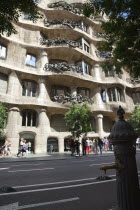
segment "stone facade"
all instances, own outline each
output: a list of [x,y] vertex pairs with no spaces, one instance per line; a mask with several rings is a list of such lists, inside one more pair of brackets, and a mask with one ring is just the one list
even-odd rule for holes
[[133,111],[135,104],[140,103],[140,85],[139,80],[132,79],[127,72],[123,70],[123,74],[118,75],[113,72],[103,72],[100,66],[103,60],[112,56],[107,53],[102,54],[98,52],[97,45],[104,37],[104,33],[101,31],[100,24],[101,17],[91,19],[84,17],[80,11],[84,1],[80,0],[72,0],[62,1],[56,4],[59,1],[46,0],[39,0],[38,6],[44,17],[33,24],[28,18],[28,15],[23,15],[15,26],[19,34],[14,34],[9,37],[2,36],[0,39],[0,101],[8,107],[9,112],[5,132],[12,145],[12,153],[16,154],[18,150],[20,138],[24,138],[31,142],[31,151],[35,153],[48,153],[51,144],[53,144],[55,152],[63,153],[69,150],[68,144],[70,135],[66,128],[64,120],[64,115],[68,110],[72,102],[81,104],[86,100],[90,101],[89,106],[93,113],[93,126],[96,130],[88,134],[89,137],[101,137],[108,136],[111,128],[116,119],[116,110],[120,104],[124,108],[127,116]]

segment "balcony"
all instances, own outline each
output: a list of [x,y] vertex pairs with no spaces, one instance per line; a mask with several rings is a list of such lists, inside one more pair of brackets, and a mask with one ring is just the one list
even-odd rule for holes
[[68,93],[65,94],[55,95],[51,97],[51,99],[52,101],[64,104],[69,102],[72,103],[80,103],[87,102],[91,104],[94,102],[87,96],[82,96],[84,95],[80,94],[75,95]]
[[77,15],[79,15],[83,14],[83,10],[79,8],[75,8],[73,5],[69,4],[64,1],[61,1],[57,2],[48,4],[48,8],[52,8],[65,10],[73,13]]
[[61,62],[63,63],[58,63],[50,64],[46,63],[48,64],[45,64],[45,66],[43,70],[48,71],[56,72],[57,73],[62,73],[66,71],[72,71],[77,73],[81,73],[81,75],[83,71],[81,66],[76,66],[72,64],[68,64],[65,62]]
[[66,19],[60,20],[56,19],[48,21],[47,19],[44,19],[44,24],[47,28],[48,27],[52,25],[62,25],[67,26],[72,29],[74,29],[76,27],[80,28],[82,31],[82,27],[80,22],[76,22]]
[[97,57],[101,58],[110,59],[112,56],[113,55],[109,52],[101,52],[96,50],[95,52]]
[[46,39],[43,34],[42,37],[40,39],[40,44],[42,45],[46,45],[47,47],[54,46],[68,46],[73,48],[77,48],[77,47],[81,49],[82,49],[82,47],[80,43],[81,42],[65,39],[67,38],[62,38],[50,39]]
[[140,82],[140,78],[127,78],[126,81],[131,84],[139,84]]

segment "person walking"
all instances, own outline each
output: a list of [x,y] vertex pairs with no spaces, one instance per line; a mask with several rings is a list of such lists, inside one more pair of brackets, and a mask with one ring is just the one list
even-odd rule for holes
[[98,147],[99,145],[100,154],[102,154],[103,141],[98,137]]
[[73,138],[71,141],[70,147],[71,149],[71,156],[74,156],[75,150],[75,142]]
[[94,143],[95,147],[94,145],[95,149],[95,154],[98,154],[98,143],[97,139],[95,139]]
[[86,153],[89,154],[90,148],[90,140],[88,138],[86,141]]
[[[20,154],[22,153],[22,149],[24,142],[22,141],[24,141],[23,137],[20,141],[19,152],[17,153],[17,157],[20,157],[22,156]],[[19,156],[19,155],[20,155],[20,156]]]
[[82,139],[82,148],[83,156],[86,155],[86,138]]

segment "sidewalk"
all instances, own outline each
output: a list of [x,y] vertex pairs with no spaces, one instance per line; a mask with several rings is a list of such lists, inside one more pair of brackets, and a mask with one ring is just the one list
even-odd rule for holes
[[68,159],[83,158],[83,157],[86,158],[91,158],[99,156],[104,156],[108,155],[113,154],[113,151],[103,151],[103,154],[96,154],[98,155],[91,153],[85,156],[79,155],[81,156],[71,156],[71,153],[70,152],[59,154],[61,153],[53,153],[49,154],[51,153],[45,154],[29,154],[25,157],[20,157],[22,158],[15,156],[17,155],[5,156],[0,156],[0,163],[17,162],[34,161],[41,161],[45,160],[43,161],[50,160],[64,160]]
[[[50,160],[48,161],[55,160],[64,160],[68,159],[85,158],[91,158],[98,157],[98,156],[102,157],[110,155],[113,155],[114,157],[114,152],[112,151],[103,151],[103,153],[101,154],[96,154],[98,155],[91,153],[85,156],[71,156],[71,153],[70,152],[66,153],[61,153],[63,154],[58,153],[44,154],[28,154],[25,159],[25,157],[22,157],[20,158],[15,155],[7,156],[0,156],[0,163],[18,162],[39,161],[45,161]],[[140,149],[137,149],[137,152],[140,153]]]

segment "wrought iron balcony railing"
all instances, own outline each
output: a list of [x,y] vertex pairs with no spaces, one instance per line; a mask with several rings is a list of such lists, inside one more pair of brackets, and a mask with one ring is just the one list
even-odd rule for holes
[[63,62],[61,63],[47,64],[49,63],[45,64],[44,69],[44,70],[48,71],[59,72],[57,73],[62,73],[66,71],[71,71],[79,73],[83,74],[82,73],[83,71],[81,66],[76,66],[72,64],[68,64],[65,62]]
[[57,19],[47,21],[49,20],[45,19],[44,20],[44,24],[47,28],[48,27],[51,25],[59,25],[57,24],[62,25],[64,25],[70,27],[72,29],[74,29],[76,27],[80,28],[82,31],[82,27],[80,22],[76,22],[66,19],[61,20]]
[[93,37],[94,36],[98,38],[106,38],[107,37],[105,33],[98,33],[94,31],[93,33]]
[[64,1],[61,1],[57,2],[48,4],[49,9],[50,8],[54,8],[63,9],[71,12],[75,14],[79,15],[83,14],[83,10],[79,8],[75,8],[73,5],[69,4]]
[[102,58],[106,58],[107,59],[112,57],[112,54],[109,52],[105,52],[95,51],[97,57]]
[[140,78],[128,78],[125,80],[129,83],[134,84],[139,84],[140,82]]
[[72,102],[70,103],[82,103],[87,101],[88,103],[92,104],[93,102],[88,96],[84,96],[81,94],[74,95],[69,93],[65,94],[63,94],[52,96],[51,99],[52,101],[61,103],[65,104],[64,103]]
[[63,38],[49,39],[48,40],[44,37],[41,37],[40,42],[41,45],[45,45],[49,47],[50,46],[55,46],[64,45],[68,45],[70,47],[74,48],[79,47],[77,48],[82,48],[81,44],[79,44],[81,43],[76,41],[65,39],[67,38]]

